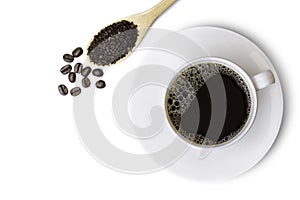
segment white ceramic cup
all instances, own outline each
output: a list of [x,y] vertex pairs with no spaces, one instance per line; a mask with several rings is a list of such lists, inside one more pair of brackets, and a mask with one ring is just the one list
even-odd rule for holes
[[176,77],[184,70],[193,65],[199,64],[210,63],[214,63],[223,65],[237,73],[244,81],[248,88],[251,101],[250,112],[248,116],[248,119],[243,127],[234,137],[227,141],[219,144],[207,145],[202,144],[202,145],[197,144],[193,144],[193,142],[185,138],[179,133],[177,133],[177,130],[173,127],[171,122],[168,116],[167,109],[167,103],[168,99],[167,94],[168,91],[166,92],[165,97],[164,109],[166,113],[165,115],[167,119],[169,127],[173,130],[171,131],[185,141],[193,146],[197,147],[206,148],[218,147],[230,145],[241,139],[249,130],[253,124],[257,113],[258,102],[257,101],[257,91],[264,89],[276,82],[273,72],[269,70],[261,72],[251,77],[240,67],[232,62],[222,58],[212,57],[208,57],[206,58],[202,58],[189,62],[180,68],[180,69],[172,78],[169,84],[171,84]]

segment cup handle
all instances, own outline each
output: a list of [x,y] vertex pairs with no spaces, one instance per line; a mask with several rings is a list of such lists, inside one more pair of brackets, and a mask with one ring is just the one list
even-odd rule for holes
[[260,90],[261,90],[275,83],[275,78],[273,72],[271,70],[267,70],[267,71],[262,72],[253,76],[252,79],[252,80],[257,91]]

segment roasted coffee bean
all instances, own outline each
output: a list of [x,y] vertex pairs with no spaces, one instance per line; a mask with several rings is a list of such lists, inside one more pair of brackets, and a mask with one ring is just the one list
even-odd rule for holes
[[60,72],[65,75],[72,71],[72,66],[71,65],[67,65],[63,67],[60,69]]
[[90,79],[86,77],[82,79],[82,85],[85,89],[86,88],[90,87],[91,83]]
[[66,62],[70,63],[74,61],[74,57],[72,55],[68,54],[64,54],[63,56],[63,60]]
[[76,48],[74,51],[73,49],[72,55],[75,57],[80,57],[83,53],[83,49],[80,47]]
[[76,74],[74,72],[70,72],[68,78],[71,83],[74,83],[76,80]]
[[97,77],[102,77],[104,73],[103,74],[103,70],[99,69],[94,69],[92,72],[93,75]]
[[64,85],[62,84],[58,86],[59,93],[64,96],[68,94],[68,88]]
[[100,89],[105,88],[106,87],[106,83],[102,80],[100,80],[96,82],[96,87]]
[[83,66],[81,63],[76,63],[74,67],[74,72],[77,73],[81,73]]
[[91,68],[90,67],[86,67],[82,69],[81,74],[83,77],[87,77],[91,72]]
[[81,92],[81,88],[77,87],[76,87],[74,88],[70,91],[70,94],[73,96],[78,96]]

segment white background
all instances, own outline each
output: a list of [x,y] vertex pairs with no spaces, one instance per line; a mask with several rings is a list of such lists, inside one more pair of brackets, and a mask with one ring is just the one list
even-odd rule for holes
[[159,198],[176,199],[202,198],[207,199],[254,199],[289,198],[296,199],[300,197],[298,190],[300,174],[299,149],[300,136],[299,131],[300,94],[299,85],[300,75],[299,56],[300,34],[299,21],[300,15],[298,1],[294,0],[281,1],[239,0],[211,0],[207,1],[193,0],[181,0],[152,26],[154,27],[177,30],[196,25],[215,25],[225,27],[240,32],[258,44],[272,60],[282,81],[285,99],[285,115],[280,135],[273,149],[259,165],[244,175],[232,180],[220,183],[196,182],[179,177],[165,170],[150,175],[131,175],[118,173],[103,166],[93,159],[82,146],[75,129],[72,110],[72,98],[59,96],[56,86],[67,79],[59,74],[59,68],[63,63],[61,56],[78,46],[86,46],[88,41],[99,29],[116,20],[147,9],[160,1],[158,0],[87,0],[83,1],[73,0],[47,1],[27,0],[28,1],[13,0],[0,2],[1,38],[0,36],[1,74],[0,82],[1,86],[0,111],[1,122],[0,143],[0,199],[105,199],[155,199]]

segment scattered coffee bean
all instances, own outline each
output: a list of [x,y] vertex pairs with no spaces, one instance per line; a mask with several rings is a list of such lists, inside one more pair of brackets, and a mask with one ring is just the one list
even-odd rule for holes
[[58,86],[59,93],[64,96],[68,94],[68,88],[64,85],[62,84]]
[[68,78],[71,83],[74,83],[76,80],[76,74],[74,72],[70,72]]
[[99,69],[94,69],[92,72],[93,75],[97,77],[102,77],[104,73],[103,74],[103,70]]
[[76,63],[74,67],[74,72],[77,73],[81,73],[83,66],[81,63]]
[[90,87],[91,83],[90,79],[86,77],[82,79],[82,85],[85,89],[86,88]]
[[70,91],[70,94],[73,96],[78,96],[81,92],[81,88],[77,87],[76,87],[74,88]]
[[102,80],[100,80],[96,82],[96,87],[100,89],[105,88],[106,87],[106,83]]
[[70,63],[74,61],[74,57],[72,55],[68,54],[64,54],[63,57],[64,61]]
[[91,72],[91,68],[90,67],[86,67],[82,69],[81,74],[83,77],[87,77]]
[[76,48],[74,51],[73,49],[72,55],[75,57],[80,57],[83,53],[83,49],[80,47]]
[[72,71],[72,66],[71,65],[67,65],[63,67],[60,69],[60,72],[65,75]]

